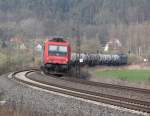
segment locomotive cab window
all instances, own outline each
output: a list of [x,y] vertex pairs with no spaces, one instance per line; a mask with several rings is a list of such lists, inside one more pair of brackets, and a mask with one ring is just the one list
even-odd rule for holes
[[67,54],[67,46],[53,45],[49,45],[48,54],[51,55],[62,56],[66,56]]
[[67,47],[65,46],[59,46],[59,51],[62,52],[67,53]]

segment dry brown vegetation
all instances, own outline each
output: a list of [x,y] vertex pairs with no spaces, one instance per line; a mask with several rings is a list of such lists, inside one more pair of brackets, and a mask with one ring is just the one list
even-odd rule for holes
[[13,49],[1,49],[0,52],[0,57],[2,57],[3,55],[4,58],[0,60],[0,74],[4,74],[9,72],[14,71],[21,69],[24,69],[28,67],[38,66],[41,62],[41,60],[40,53],[36,52],[33,55],[32,49],[30,50],[22,50],[16,51],[16,49],[11,48]]

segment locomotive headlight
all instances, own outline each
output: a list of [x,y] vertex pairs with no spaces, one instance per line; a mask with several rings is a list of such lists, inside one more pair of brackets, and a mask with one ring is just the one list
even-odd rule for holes
[[50,60],[47,62],[51,63],[54,61]]
[[68,62],[68,59],[65,59],[66,62]]
[[63,61],[62,62],[62,63],[66,63],[68,61],[65,60]]
[[65,64],[68,62],[68,59],[66,59],[61,62]]

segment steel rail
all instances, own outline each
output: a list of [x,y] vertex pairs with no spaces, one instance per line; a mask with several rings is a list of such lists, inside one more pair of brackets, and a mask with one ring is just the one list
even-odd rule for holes
[[[43,84],[52,86],[57,87],[62,89],[58,89],[41,85],[36,84],[31,82],[22,80],[15,77],[16,74],[20,72],[17,72],[13,74],[13,78],[16,80],[21,82],[27,84],[34,86],[51,91],[57,92],[73,96],[82,98],[90,100],[104,103],[113,105],[122,107],[134,110],[142,111],[145,112],[150,113],[150,103],[148,102],[143,101],[139,100],[132,99],[121,97],[115,96],[104,94],[93,92],[85,90],[82,90],[74,88],[64,86],[60,85],[57,85],[53,83],[49,83],[41,81],[36,81]],[[25,74],[25,75],[30,72],[30,71]],[[63,89],[65,90],[60,90]],[[31,72],[33,72],[32,70]]]
[[89,81],[85,80],[77,79],[68,79],[62,78],[65,80],[71,81],[83,84],[95,86],[100,87],[111,88],[116,89],[120,89],[132,91],[144,93],[149,93],[150,95],[150,89],[139,88],[127,86],[118,85],[106,83],[98,82]]

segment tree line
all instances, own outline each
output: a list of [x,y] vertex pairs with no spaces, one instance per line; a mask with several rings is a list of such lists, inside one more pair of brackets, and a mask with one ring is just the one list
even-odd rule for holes
[[133,53],[138,54],[140,48],[143,54],[148,54],[150,47],[149,47],[150,15],[149,10],[150,12],[150,0],[0,0],[0,40],[6,40],[16,35],[20,35],[26,38],[37,38],[45,36],[54,35],[61,35],[66,36],[72,38],[75,34],[75,28],[79,27],[81,39],[83,38],[88,40],[97,42],[101,45],[104,46],[109,39],[117,38],[123,43],[123,47],[127,49],[127,51],[131,51]]

